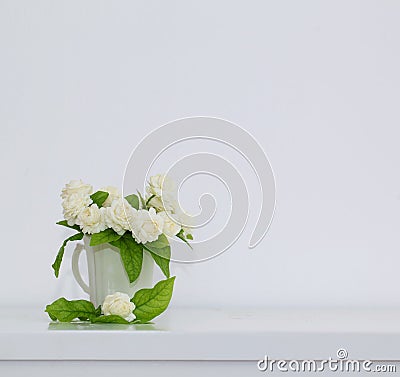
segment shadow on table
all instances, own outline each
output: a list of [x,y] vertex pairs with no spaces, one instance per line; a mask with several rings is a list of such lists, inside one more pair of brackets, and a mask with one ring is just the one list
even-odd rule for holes
[[154,326],[154,324],[133,324],[129,325],[108,323],[106,324],[97,323],[93,324],[86,322],[82,322],[79,321],[75,322],[66,323],[60,322],[49,322],[48,330],[56,331],[60,330],[87,331],[136,331],[163,331],[163,330]]

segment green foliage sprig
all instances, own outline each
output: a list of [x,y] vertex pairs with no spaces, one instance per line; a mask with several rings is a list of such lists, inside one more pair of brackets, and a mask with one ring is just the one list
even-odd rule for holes
[[46,306],[46,311],[52,320],[57,320],[61,322],[70,322],[75,320],[96,323],[138,324],[148,323],[167,309],[171,299],[174,285],[175,277],[170,278],[159,282],[152,288],[148,289],[142,289],[136,292],[131,301],[136,305],[133,313],[136,317],[133,321],[129,321],[117,315],[102,315],[101,311],[101,307],[95,308],[92,302],[85,300],[75,300],[69,301],[63,297]]

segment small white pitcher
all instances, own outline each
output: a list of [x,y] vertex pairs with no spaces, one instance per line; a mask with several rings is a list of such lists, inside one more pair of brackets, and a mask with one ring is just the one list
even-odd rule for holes
[[[78,243],[72,255],[72,268],[73,274],[77,282],[83,290],[90,295],[90,300],[96,307],[102,304],[106,296],[118,292],[122,292],[127,294],[132,298],[135,292],[143,288],[151,288],[153,281],[153,271],[154,263],[151,257],[148,253],[144,252],[142,270],[136,282],[130,283],[122,262],[118,248],[114,247],[109,244],[104,244],[96,246],[90,246],[90,237],[85,235],[84,238],[84,245]],[[86,251],[89,280],[89,286],[84,282],[79,270],[79,256],[84,249]]]

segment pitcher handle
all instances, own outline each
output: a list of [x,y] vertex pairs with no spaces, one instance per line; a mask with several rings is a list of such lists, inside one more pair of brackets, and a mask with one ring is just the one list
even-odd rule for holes
[[73,253],[72,256],[72,271],[75,279],[84,292],[90,294],[90,290],[89,287],[84,281],[80,273],[79,266],[79,258],[81,253],[84,249],[84,245],[80,243],[77,243]]

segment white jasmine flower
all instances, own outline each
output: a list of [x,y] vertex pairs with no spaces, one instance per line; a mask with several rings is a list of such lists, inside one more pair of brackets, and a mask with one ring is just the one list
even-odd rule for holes
[[82,229],[83,233],[87,234],[91,234],[98,233],[106,229],[107,227],[105,223],[105,214],[104,216],[105,208],[99,208],[95,203],[80,212],[77,218],[76,222]]
[[168,213],[164,211],[157,214],[161,217],[162,217],[163,221],[163,230],[162,232],[166,235],[172,237],[179,233],[181,226],[178,222],[176,222],[172,214]]
[[113,201],[110,207],[105,208],[105,219],[106,225],[120,235],[124,234],[126,230],[130,230],[133,220],[133,216],[136,211],[124,198],[120,198]]
[[163,225],[163,218],[157,214],[154,208],[150,208],[149,211],[145,210],[134,211],[132,226],[132,235],[138,243],[143,243],[143,244],[157,240],[159,235],[162,233]]
[[150,206],[155,208],[158,212],[165,211],[171,212],[174,213],[178,207],[179,206],[177,200],[172,196],[164,193],[163,198],[159,197],[154,197],[150,199],[151,195],[146,196],[146,201],[150,200],[148,204]]
[[122,197],[120,192],[119,189],[113,186],[107,186],[99,190],[110,193],[106,200],[103,204],[102,206],[105,207],[110,207],[113,201]]
[[154,176],[150,177],[149,184],[146,188],[147,196],[147,201],[150,197],[155,196],[150,200],[149,205],[157,209],[157,211],[167,211],[174,212],[174,211],[178,205],[177,200],[177,190],[175,182],[166,175],[159,174]]
[[79,214],[93,202],[88,194],[76,193],[72,193],[65,198],[62,203],[64,217],[67,221],[69,226],[75,225]]
[[176,186],[174,181],[167,176],[162,174],[158,174],[158,175],[151,176],[149,180],[149,185],[146,189],[149,195],[155,195],[159,197],[161,197],[163,191],[168,192],[172,192],[176,191]]
[[193,235],[193,228],[192,230],[193,224],[193,217],[188,214],[182,210],[179,210],[175,215],[174,213],[174,217],[178,223],[179,223],[185,235],[189,234]]
[[71,180],[70,182],[66,184],[62,191],[61,195],[62,199],[66,199],[68,197],[73,194],[80,194],[85,195],[83,194],[89,195],[93,193],[93,188],[90,184],[86,184],[80,180]]
[[117,292],[111,295],[107,295],[102,305],[102,313],[105,315],[116,315],[120,316],[128,321],[132,321],[135,317],[132,312],[135,308],[135,304],[131,302],[129,297],[126,293]]

